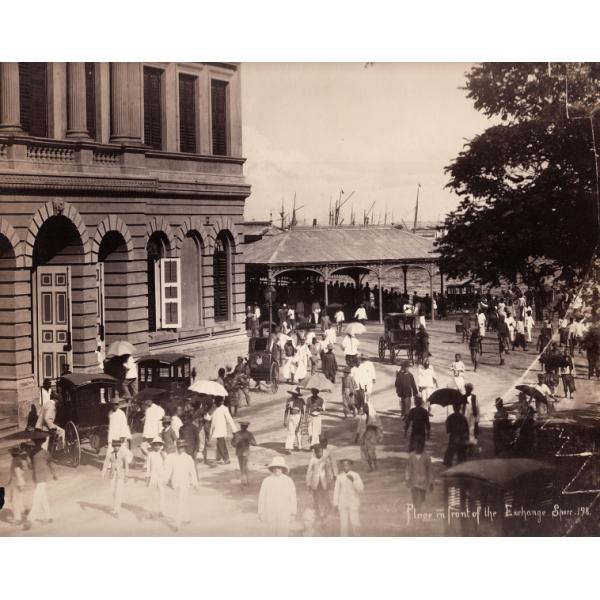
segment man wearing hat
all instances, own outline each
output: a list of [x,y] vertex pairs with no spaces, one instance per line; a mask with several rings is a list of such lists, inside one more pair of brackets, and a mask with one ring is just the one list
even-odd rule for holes
[[248,485],[248,466],[250,446],[257,446],[254,435],[248,429],[250,423],[247,421],[241,421],[240,424],[241,430],[234,433],[231,443],[235,447],[241,474],[241,482],[242,486]]
[[115,396],[109,400],[110,409],[109,416],[108,439],[108,443],[110,447],[113,440],[118,440],[129,445],[131,438],[131,433],[125,413],[121,408],[121,397]]
[[158,516],[162,517],[164,513],[165,488],[166,472],[165,460],[161,452],[163,445],[163,440],[158,437],[151,441],[151,450],[147,457],[146,468],[146,484],[151,490],[153,497],[153,507],[158,508]]
[[344,418],[346,418],[348,413],[351,412],[353,416],[356,416],[356,397],[357,385],[351,373],[351,369],[346,366],[343,370],[342,384],[341,387]]
[[190,487],[198,488],[198,482],[196,470],[193,458],[186,451],[186,441],[182,439],[176,440],[177,452],[169,457],[168,466],[168,480],[170,480],[172,486],[177,492],[177,507],[175,521],[175,527],[177,531],[182,524],[189,523],[191,519],[189,514],[188,497]]
[[313,494],[314,506],[315,510],[320,526],[325,521],[331,510],[331,504],[329,494],[335,480],[335,474],[331,467],[331,463],[324,457],[321,445],[317,443],[313,447],[313,455],[310,460],[307,469],[305,482]]
[[111,451],[107,452],[102,470],[102,477],[105,478],[108,471],[110,471],[111,490],[113,499],[113,507],[112,514],[115,518],[119,517],[122,501],[123,489],[128,476],[129,462],[129,453],[119,440],[113,440],[111,443]]
[[174,454],[176,451],[176,444],[178,437],[172,427],[172,418],[168,415],[164,415],[161,421],[163,429],[160,433],[160,437],[164,444],[164,452],[167,454]]
[[333,351],[335,347],[331,343],[327,345],[326,352],[323,353],[322,362],[322,367],[323,373],[326,378],[333,383],[335,383],[336,375],[338,367],[335,355]]
[[161,421],[165,413],[163,408],[153,402],[152,398],[147,398],[144,400],[145,410],[143,433],[142,431],[143,442],[140,446],[141,451],[145,455],[147,454],[150,448],[150,444],[153,439],[160,436],[161,428]]
[[400,369],[396,375],[395,386],[397,395],[400,400],[400,408],[402,416],[406,416],[411,408],[411,399],[419,394],[414,377],[409,370],[409,361],[403,361]]
[[265,524],[267,534],[271,536],[289,536],[291,524],[296,515],[297,507],[296,487],[293,481],[287,474],[289,470],[283,457],[275,456],[267,468],[272,472],[262,481],[258,501],[258,515],[261,522]]
[[210,437],[216,439],[216,463],[229,464],[230,462],[226,439],[230,428],[233,434],[239,429],[228,409],[223,403],[223,398],[215,397],[215,404],[216,407],[211,418],[211,432]]
[[333,505],[338,508],[340,520],[340,532],[341,536],[349,536],[349,526],[351,526],[353,535],[356,537],[360,535],[360,496],[364,489],[364,485],[358,473],[351,470],[354,462],[350,459],[346,458],[341,461],[342,471],[337,475],[335,483],[333,498]]
[[287,427],[287,435],[285,445],[285,449],[289,451],[301,448],[299,433],[301,420],[305,412],[306,404],[300,388],[296,387],[293,391],[288,391],[291,397],[286,404],[284,419],[284,427]]

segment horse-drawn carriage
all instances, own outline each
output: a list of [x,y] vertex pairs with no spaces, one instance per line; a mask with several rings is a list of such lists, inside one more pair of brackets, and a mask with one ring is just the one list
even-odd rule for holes
[[379,356],[382,361],[385,357],[388,350],[392,364],[403,351],[412,366],[415,362],[415,352],[417,344],[416,326],[417,316],[413,314],[401,313],[387,313],[384,317],[384,334],[380,337],[378,347]]
[[249,343],[249,358],[248,363],[250,371],[250,377],[256,381],[265,381],[270,387],[272,393],[277,393],[279,382],[279,363],[273,351],[269,350],[269,346],[270,338],[266,337],[250,338]]
[[53,436],[50,447],[53,458],[64,461],[71,466],[75,468],[79,466],[81,458],[81,442],[87,439],[91,448],[97,453],[106,444],[108,429],[108,415],[110,408],[109,400],[117,395],[118,381],[113,377],[104,373],[95,374],[77,373],[62,375],[56,382],[57,399],[55,424],[64,429],[64,440],[60,440],[57,436]]

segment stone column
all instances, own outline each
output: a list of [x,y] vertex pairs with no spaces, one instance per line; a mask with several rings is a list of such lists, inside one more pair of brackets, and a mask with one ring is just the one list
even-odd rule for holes
[[18,63],[14,62],[5,62],[0,64],[0,131],[17,133],[22,131],[20,120],[19,78],[19,72]]
[[142,134],[141,111],[142,87],[141,67],[139,63],[128,63],[128,95],[129,111],[130,135],[132,143],[141,144],[143,136]]
[[85,63],[81,62],[71,62],[67,64],[67,130],[66,135],[68,138],[89,139],[87,124],[86,99],[86,84]]
[[111,133],[110,142],[125,143],[130,142],[129,111],[128,86],[128,63],[115,62],[110,64],[111,72]]

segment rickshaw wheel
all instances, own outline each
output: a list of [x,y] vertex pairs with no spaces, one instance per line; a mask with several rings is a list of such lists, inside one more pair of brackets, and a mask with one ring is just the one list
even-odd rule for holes
[[65,451],[69,464],[72,468],[76,468],[80,465],[81,453],[79,433],[73,421],[68,421],[65,427]]
[[391,364],[395,364],[396,354],[396,352],[393,346],[391,346],[390,349],[390,358]]
[[278,391],[279,381],[279,369],[277,365],[273,363],[271,370],[271,375],[270,388],[272,393],[276,393]]
[[385,356],[385,352],[386,346],[384,337],[380,337],[378,346],[378,350],[379,358],[383,360]]

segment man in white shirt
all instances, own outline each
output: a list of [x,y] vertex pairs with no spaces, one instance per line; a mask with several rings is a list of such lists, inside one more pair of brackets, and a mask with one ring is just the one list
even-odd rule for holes
[[422,365],[419,365],[417,372],[417,383],[425,408],[429,411],[429,397],[437,387],[437,382],[435,372],[428,360],[424,360]]
[[177,452],[170,455],[167,466],[168,472],[167,480],[170,480],[172,486],[177,493],[177,508],[175,518],[175,529],[178,530],[182,524],[189,523],[191,519],[189,511],[188,500],[190,486],[197,490],[198,484],[198,480],[194,460],[186,451],[187,441],[179,439],[176,443],[177,447]]
[[215,402],[216,407],[212,415],[211,422],[211,438],[216,439],[216,462],[220,464],[229,464],[230,462],[228,450],[226,442],[226,438],[228,434],[228,426],[234,434],[239,428],[233,419],[229,410],[223,403],[223,398],[216,397]]
[[367,320],[367,315],[366,310],[364,304],[361,304],[357,309],[355,312],[354,317],[355,319],[364,324]]
[[333,505],[338,508],[340,519],[340,532],[341,536],[348,536],[349,532],[349,526],[351,526],[354,537],[360,536],[360,520],[359,516],[360,508],[360,496],[364,489],[364,485],[359,475],[351,469],[353,462],[349,459],[342,460],[343,471],[337,475],[334,490],[333,501]]
[[457,389],[461,394],[465,395],[465,383],[464,378],[465,366],[462,360],[460,354],[455,354],[455,360],[451,364],[450,369]]
[[370,396],[372,394],[374,385],[376,381],[376,375],[373,363],[364,355],[361,355],[360,363],[357,369],[358,381],[357,383],[365,390],[366,394]]
[[336,330],[335,326],[331,325],[325,332],[325,336],[323,341],[323,345],[325,349],[330,345],[335,345],[337,341],[337,337]]
[[41,390],[40,407],[43,407],[46,402],[51,399],[52,391],[52,384],[51,379],[45,377]]
[[479,334],[481,338],[485,337],[487,320],[485,314],[483,310],[480,310],[477,316],[478,325],[479,329]]
[[109,400],[110,407],[108,433],[108,447],[112,447],[112,441],[119,441],[123,444],[131,440],[131,433],[125,413],[120,407],[121,400],[119,397],[115,397]]
[[136,362],[132,355],[128,355],[127,359],[124,364],[125,372],[125,378],[123,384],[123,392],[125,397],[130,398],[136,395],[138,391],[138,374]]
[[292,329],[294,328],[295,324],[295,309],[291,307],[290,307],[287,314],[288,320]]
[[339,335],[342,331],[343,325],[345,320],[345,316],[343,311],[340,307],[336,312],[334,316],[337,332]]
[[526,313],[524,321],[524,325],[527,335],[527,340],[530,344],[532,341],[532,331],[535,323],[532,315],[529,309]]
[[358,365],[358,348],[359,344],[358,340],[354,335],[350,334],[346,334],[343,339],[341,344],[345,355],[346,364],[351,368]]
[[[63,443],[65,439],[65,430],[54,423],[56,416],[56,403],[52,394],[44,403],[40,411],[35,427],[36,429],[44,431],[51,431],[55,432]],[[48,451],[50,437],[49,435],[41,446],[44,450]]]
[[159,437],[162,430],[162,420],[165,415],[164,409],[160,406],[156,404],[150,399],[146,399],[144,402],[145,408],[144,425],[142,435],[143,441],[140,445],[140,449],[144,455],[148,454],[150,450],[152,440]]

